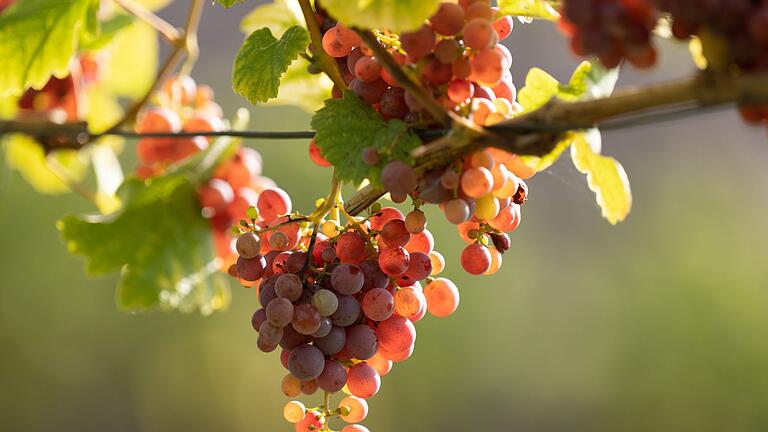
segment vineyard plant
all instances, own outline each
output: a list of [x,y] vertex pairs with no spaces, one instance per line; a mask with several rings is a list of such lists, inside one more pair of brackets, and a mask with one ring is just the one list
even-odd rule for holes
[[[188,0],[185,22],[167,22],[158,13],[169,2],[149,0],[0,0],[0,137],[6,163],[43,195],[79,193],[93,205],[91,214],[62,214],[57,225],[64,248],[83,259],[89,276],[117,274],[116,305],[127,312],[174,311],[210,315],[228,308],[232,289],[252,290],[251,319],[254,347],[281,363],[286,372],[274,394],[288,397],[283,412],[287,430],[367,432],[368,400],[386,386],[384,378],[415,353],[419,321],[450,317],[471,292],[450,280],[461,271],[478,278],[498,273],[522,223],[526,201],[540,199],[534,190],[536,175],[569,158],[593,200],[585,203],[612,225],[625,221],[633,204],[629,179],[620,161],[603,153],[611,144],[600,133],[675,119],[721,105],[738,111],[746,128],[768,126],[768,2],[761,0],[275,0],[271,2]],[[312,115],[304,130],[254,129],[246,108],[227,119],[211,87],[192,77],[199,54],[198,29],[208,7],[241,14],[244,41],[232,63],[231,88],[244,105],[293,105]],[[263,138],[306,147],[306,157],[327,171],[327,192],[310,208],[297,208],[277,178],[263,176],[262,167],[272,163],[253,148]],[[515,30],[536,20],[547,21],[581,63],[563,83],[537,66],[514,80],[510,70],[515,54]],[[657,66],[661,39],[685,45],[697,68],[681,79],[623,88],[616,85],[621,71],[639,72]],[[427,222],[451,224],[464,244],[457,262],[446,259]],[[291,399],[314,394],[312,405]],[[445,220],[427,221],[427,212]]]

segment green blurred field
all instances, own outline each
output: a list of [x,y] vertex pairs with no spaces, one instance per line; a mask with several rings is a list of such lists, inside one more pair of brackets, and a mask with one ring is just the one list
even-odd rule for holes
[[[733,112],[723,111],[679,122],[605,134],[604,151],[623,161],[633,185],[635,207],[627,222],[613,227],[602,220],[583,179],[566,159],[530,182],[531,196],[501,273],[492,277],[469,277],[458,268],[461,240],[434,211],[429,225],[449,263],[447,273],[460,287],[463,302],[455,316],[440,320],[429,317],[419,323],[415,355],[384,378],[381,393],[372,399],[367,426],[373,431],[763,431],[768,429],[768,296],[768,137],[764,130],[744,127]],[[114,278],[86,279],[81,260],[68,254],[53,225],[63,213],[89,210],[78,196],[40,197],[16,174],[3,170],[0,187],[0,429],[8,431],[289,431],[292,427],[282,420],[281,368],[277,354],[260,354],[249,321],[257,303],[253,292],[235,286],[231,309],[209,317],[163,314],[129,315],[115,309]],[[304,209],[325,192],[329,172],[309,164],[305,142],[251,142],[265,157],[265,172],[295,197],[294,206]],[[228,75],[220,70],[240,39],[234,27],[237,12],[211,11],[203,29],[203,56],[197,78],[213,83],[228,114],[245,103],[228,92]],[[517,82],[534,62],[564,79],[577,60],[566,54],[561,38],[544,24],[517,29],[512,44]],[[299,129],[307,127],[308,116],[289,108],[254,108],[254,128]],[[662,68],[650,76],[630,71],[620,84],[679,76],[691,70],[683,47],[667,47]],[[228,47],[222,52],[209,52],[218,43]],[[171,17],[181,13],[182,6],[167,12]]]

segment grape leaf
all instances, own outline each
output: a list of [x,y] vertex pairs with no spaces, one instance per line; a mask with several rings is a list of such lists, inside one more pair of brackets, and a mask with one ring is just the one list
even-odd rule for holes
[[282,34],[290,27],[295,25],[304,26],[303,14],[297,1],[293,0],[275,0],[274,2],[260,5],[243,18],[240,25],[242,30],[245,34],[249,34],[261,28],[266,27],[274,34]]
[[246,1],[244,0],[215,0],[225,8],[230,8],[235,5],[239,3],[243,3]]
[[329,14],[347,26],[375,29],[385,29],[396,32],[411,31],[418,29],[421,25],[437,11],[441,0],[359,0],[355,1],[343,0],[324,0],[322,4]]
[[605,97],[610,96],[612,93],[618,80],[619,68],[607,69],[602,66],[598,63],[594,63],[587,61],[583,61],[576,69],[573,73],[568,83],[559,85],[557,97],[567,101],[572,101]]
[[212,171],[221,161],[231,157],[238,145],[229,139],[219,139],[207,150],[191,158],[166,174],[145,182],[135,178],[128,179],[120,188],[119,195],[124,205],[120,211],[109,215],[86,216],[68,215],[58,222],[58,227],[71,252],[85,256],[87,260],[87,271],[94,276],[121,271],[117,297],[119,305],[127,310],[146,310],[151,309],[191,311],[197,309],[206,314],[225,307],[230,299],[226,277],[218,271],[218,264],[208,221],[202,217],[196,195],[196,187],[210,177]]
[[596,200],[602,211],[602,216],[614,225],[624,220],[630,211],[632,204],[632,197],[629,182],[624,168],[616,159],[600,155],[601,139],[599,130],[594,129],[587,132],[578,132],[572,134],[571,156],[575,167],[581,172],[586,174],[589,188],[596,194]]
[[543,106],[553,98],[558,92],[560,84],[557,80],[542,69],[534,67],[530,69],[526,77],[525,85],[518,93],[518,101],[523,107],[525,112],[533,111]]
[[271,99],[266,103],[269,105],[289,105],[296,106],[309,113],[313,113],[322,107],[325,100],[331,97],[333,83],[326,74],[311,74],[307,69],[308,63],[305,59],[301,59],[291,64],[286,72],[282,77],[280,81],[280,85],[277,97]]
[[[359,184],[367,178],[374,184],[378,186],[381,167],[391,160],[401,160],[412,163],[410,152],[421,144],[420,139],[400,120],[385,121],[375,110],[360,100],[354,93],[346,91],[341,99],[330,99],[325,102],[325,107],[319,110],[312,119],[312,126],[316,133],[315,140],[325,158],[335,166],[338,179]],[[382,156],[382,161],[377,166],[371,167],[364,163],[361,156],[363,149],[369,147],[375,147]]]
[[116,34],[109,48],[110,53],[106,67],[110,72],[103,78],[115,94],[131,98],[138,98],[143,96],[155,80],[159,50],[156,31],[146,23],[136,21]]
[[[312,114],[323,106],[323,101],[330,97],[333,84],[326,74],[312,74],[307,71],[308,61],[300,59],[291,64],[281,78],[277,97],[270,99],[267,103],[273,105],[291,105],[296,106]],[[267,27],[274,34],[282,34],[290,27],[295,25],[303,26],[303,16],[297,1],[276,0],[276,2],[258,6],[241,21],[241,29],[244,33],[249,34],[262,27]]]
[[553,21],[559,20],[560,16],[556,8],[556,2],[549,0],[499,0],[498,5],[499,9],[498,14],[503,15],[523,16],[527,17],[545,19]]
[[248,37],[238,53],[234,63],[233,74],[233,86],[235,91],[254,104],[267,101],[277,96],[281,77],[302,52],[306,50],[309,43],[309,36],[307,31],[298,25],[288,28],[279,40],[274,37],[269,29],[265,28],[255,31]]
[[0,96],[21,94],[27,87],[42,88],[47,82],[52,74],[59,77],[67,75],[70,60],[75,53],[80,36],[84,34],[96,34],[98,25],[96,18],[98,0],[26,0],[17,2],[0,15],[0,58],[4,59],[0,72]]
[[134,23],[136,20],[135,16],[127,14],[120,13],[107,20],[102,22],[100,31],[97,35],[88,34],[84,34],[80,42],[80,49],[88,51],[96,51],[104,48],[113,41],[116,36],[124,29]]
[[62,150],[54,152],[46,157],[43,148],[32,138],[26,135],[18,134],[13,134],[3,137],[2,143],[4,147],[7,164],[13,169],[17,170],[22,177],[39,193],[46,194],[60,194],[70,192],[67,182],[80,182],[86,175],[89,161],[87,155],[73,150]]

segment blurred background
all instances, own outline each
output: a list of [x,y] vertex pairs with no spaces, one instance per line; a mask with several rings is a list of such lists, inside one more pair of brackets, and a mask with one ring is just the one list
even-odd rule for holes
[[[765,431],[768,427],[768,189],[768,138],[764,129],[745,126],[731,109],[679,121],[605,133],[603,151],[622,161],[631,180],[635,206],[627,221],[613,228],[603,220],[584,179],[566,158],[530,181],[531,196],[501,272],[491,277],[469,277],[457,264],[462,242],[445,220],[433,211],[429,226],[449,264],[446,274],[457,282],[462,298],[458,312],[446,320],[428,317],[419,323],[415,355],[384,378],[381,392],[370,400],[371,412],[364,424],[374,431],[466,431],[471,430],[548,431]],[[0,186],[0,429],[11,431],[292,431],[282,418],[281,367],[277,353],[259,353],[249,317],[258,305],[253,291],[234,286],[232,307],[212,316],[165,314],[130,315],[117,310],[114,299],[115,278],[86,279],[82,260],[68,254],[56,231],[55,221],[67,212],[89,211],[91,206],[76,195],[53,197],[37,195],[16,173],[3,171]],[[230,91],[230,66],[243,37],[238,30],[239,20],[256,2],[231,8],[206,7],[200,37],[202,56],[194,74],[198,82],[211,84],[228,116],[247,103]],[[292,195],[295,207],[306,210],[326,192],[330,171],[310,164],[305,141],[248,142],[265,156],[265,172]],[[520,87],[528,67],[539,66],[564,81],[579,62],[551,23],[518,24],[507,42],[514,56],[513,76]],[[663,42],[663,62],[649,73],[625,69],[618,86],[683,77],[694,70],[685,45]],[[254,129],[306,129],[310,116],[294,108],[252,107]],[[171,22],[182,23],[187,3],[179,0],[161,14]]]

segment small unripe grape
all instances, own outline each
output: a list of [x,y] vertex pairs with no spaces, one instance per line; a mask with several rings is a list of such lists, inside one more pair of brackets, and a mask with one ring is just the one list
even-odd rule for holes
[[488,220],[492,219],[496,217],[500,210],[500,206],[499,202],[496,197],[491,194],[487,194],[476,201],[477,205],[475,211],[474,216],[482,220]]
[[321,289],[312,296],[312,305],[320,312],[321,316],[326,317],[330,316],[338,309],[338,297],[332,291],[325,289]]
[[441,177],[441,183],[444,188],[451,190],[455,190],[458,186],[460,182],[460,176],[457,172],[452,169],[447,169]]
[[295,424],[302,420],[306,412],[304,404],[298,401],[289,401],[284,407],[283,414],[285,419],[289,422]]
[[313,380],[302,381],[301,386],[301,392],[306,395],[311,395],[315,393],[317,391],[318,387],[317,381],[313,379]]

